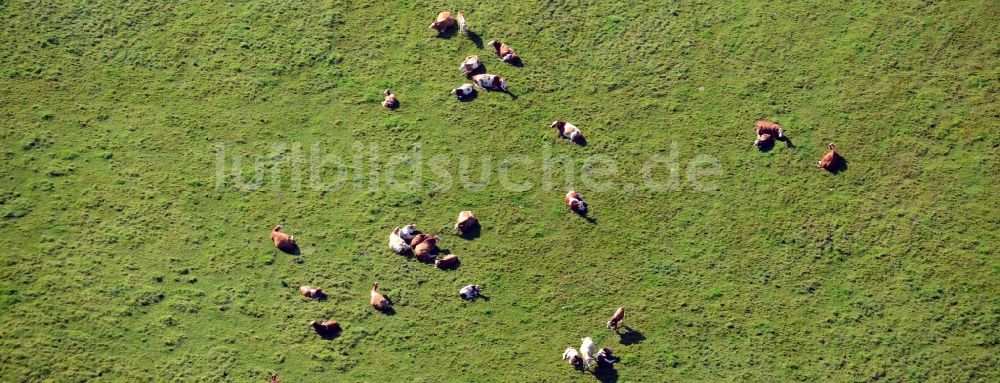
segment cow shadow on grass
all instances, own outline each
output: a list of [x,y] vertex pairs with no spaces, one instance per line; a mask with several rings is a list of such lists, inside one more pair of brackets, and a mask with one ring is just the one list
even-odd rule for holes
[[640,332],[625,325],[625,332],[618,334],[620,338],[619,342],[624,345],[630,345],[637,344],[642,342],[646,339],[644,335]]
[[278,247],[278,250],[282,252],[290,255],[294,255],[296,256],[301,255],[301,251],[298,245],[296,244],[292,244],[290,245],[286,245]]
[[594,218],[589,216],[589,210],[588,210],[581,212],[576,211],[572,212],[574,213],[587,221],[588,221],[588,223],[596,225],[598,222],[598,220]]
[[600,382],[605,383],[614,383],[618,381],[619,377],[618,371],[612,365],[606,366],[602,366],[598,365],[592,373]]
[[466,37],[479,49],[483,49],[483,47],[484,47],[482,38],[476,33],[471,31],[467,31]]
[[323,339],[326,340],[333,340],[337,338],[341,335],[342,331],[342,329],[338,327],[337,329],[322,332],[317,334]]
[[457,28],[453,27],[449,28],[444,31],[440,32],[438,32],[436,36],[437,38],[446,39],[450,39],[454,37],[457,33]]
[[460,232],[459,237],[463,239],[469,240],[473,240],[479,237],[481,233],[481,226],[477,221],[473,226],[466,230],[462,232]]

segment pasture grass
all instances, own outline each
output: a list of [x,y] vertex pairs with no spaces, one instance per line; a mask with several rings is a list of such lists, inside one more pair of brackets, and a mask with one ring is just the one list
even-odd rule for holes
[[[0,0],[0,125],[3,181],[0,185],[0,381],[262,381],[273,370],[285,381],[538,382],[587,381],[950,381],[1000,381],[999,153],[1000,13],[991,1],[796,2],[400,1],[192,2],[38,1]],[[399,186],[351,174],[339,188],[320,191],[287,170],[243,191],[235,174],[252,179],[255,156],[270,168],[291,169],[291,159],[315,145],[346,162],[324,168],[327,175],[361,162],[397,171]],[[464,261],[449,273],[391,254],[385,247],[390,229],[411,222],[443,238],[442,245]],[[482,41],[500,38],[520,52],[524,67],[504,66],[471,38],[436,38],[426,27],[440,9],[462,10]],[[510,82],[513,95],[485,92],[472,102],[457,102],[447,93],[463,81],[457,65],[472,52]],[[557,358],[586,335],[613,348],[621,359],[614,375],[578,374]],[[642,166],[653,154],[676,158],[678,183],[665,191],[643,188]],[[762,152],[752,149],[752,122],[760,117],[779,121],[795,145]],[[467,241],[449,231],[459,210],[473,210],[483,223],[480,237]],[[722,171],[697,190],[686,177],[699,155],[717,159]],[[276,253],[266,234],[277,222],[298,238],[301,255]],[[815,168],[829,141],[850,161],[848,170],[834,176]],[[563,118],[580,126],[589,141],[582,147],[557,139],[548,123]],[[567,212],[560,201],[568,188],[577,188],[591,203],[590,221]],[[394,303],[395,315],[381,315],[368,307],[368,287],[376,280]],[[572,165],[575,179],[542,187],[540,158],[551,158],[555,172]],[[337,319],[345,330],[336,340],[321,340],[306,324],[311,320]],[[416,166],[440,154],[457,160],[438,164],[455,177],[411,176]],[[617,306],[626,306],[632,334],[620,338],[603,327]],[[456,291],[464,284],[481,283],[489,300],[461,302]],[[297,295],[299,284],[322,286],[330,297],[318,303]],[[391,113],[378,104],[386,86],[396,91],[403,107]],[[523,192],[504,187],[497,173],[502,166],[512,181],[534,183]],[[618,167],[610,176],[586,161],[601,154]],[[600,191],[582,189],[583,173],[614,185]],[[220,190],[216,170],[220,146],[228,167]],[[669,165],[654,168],[655,181],[670,182]],[[478,162],[487,155],[493,165],[485,182]],[[536,160],[499,165],[516,154]]]

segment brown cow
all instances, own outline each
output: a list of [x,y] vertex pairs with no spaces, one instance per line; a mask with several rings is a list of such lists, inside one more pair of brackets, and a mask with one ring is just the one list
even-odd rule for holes
[[441,11],[437,16],[435,20],[429,27],[429,29],[435,29],[439,34],[443,33],[454,26],[456,22],[452,15],[450,11]]
[[277,374],[273,373],[269,373],[268,383],[280,383],[280,381],[278,378]]
[[328,320],[321,323],[314,320],[309,323],[313,327],[317,334],[323,337],[330,337],[338,335],[341,330],[341,328],[338,322],[334,320]]
[[829,151],[822,158],[818,163],[818,167],[825,169],[825,170],[833,172],[839,170],[841,166],[841,158],[838,153],[836,153],[834,144],[830,142],[829,146]]
[[299,288],[300,293],[304,296],[308,298],[318,299],[322,299],[325,295],[322,288],[315,288],[308,285],[304,285]]
[[400,104],[398,100],[395,96],[390,89],[386,89],[384,93],[385,97],[382,103],[383,106],[390,109],[394,109],[398,108]]
[[514,64],[518,63],[520,59],[512,48],[506,44],[503,43],[498,40],[492,40],[487,44],[493,47],[499,59],[504,62]]
[[459,258],[454,254],[450,254],[442,257],[438,257],[435,261],[435,266],[441,269],[451,269],[456,268],[459,264]]
[[587,210],[587,204],[583,199],[582,195],[574,191],[569,191],[564,198],[564,201],[571,211],[581,214],[584,214]]
[[[418,243],[412,246],[414,254],[419,261],[428,263],[434,261],[434,253],[438,250],[437,245],[437,241],[440,239],[436,236],[428,236],[421,234],[414,238],[414,242]],[[420,241],[418,242],[417,241],[419,237]]]
[[619,307],[607,323],[607,328],[617,331],[620,325],[622,324],[625,313],[624,307]]
[[476,218],[471,211],[461,211],[458,216],[456,226],[455,224],[455,229],[461,233],[463,233],[475,227],[478,222]]
[[377,310],[381,311],[385,310],[389,308],[389,303],[387,299],[381,294],[376,291],[379,286],[377,282],[373,284],[370,293],[370,302],[373,307]]
[[755,124],[756,133],[759,136],[763,134],[769,134],[774,137],[778,139],[784,139],[783,128],[775,122],[766,120],[758,120]]
[[289,235],[285,233],[281,232],[282,226],[280,225],[275,225],[272,229],[270,236],[276,247],[280,250],[288,252],[294,251],[296,244],[294,236]]

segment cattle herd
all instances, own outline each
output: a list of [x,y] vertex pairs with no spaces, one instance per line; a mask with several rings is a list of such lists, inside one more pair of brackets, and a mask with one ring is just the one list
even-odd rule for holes
[[[440,238],[435,235],[420,233],[414,223],[401,227],[397,227],[390,233],[388,247],[394,252],[443,269],[453,269],[459,267],[459,257],[454,254],[441,254],[437,244]],[[487,90],[509,92],[507,80],[497,75],[485,73],[485,67],[477,55],[469,55],[461,63],[459,69],[472,83],[466,83],[452,90],[451,94],[464,101],[471,99],[476,93],[476,87]],[[591,337],[584,337],[579,351],[569,346],[563,353],[563,359],[579,370],[586,370],[596,363],[598,368],[610,368],[617,360],[612,355],[612,349],[605,347],[594,354],[595,345]],[[769,150],[777,139],[791,144],[782,127],[774,121],[758,120],[755,124],[756,138],[753,145],[762,150]],[[451,32],[457,27],[460,33],[468,34],[468,26],[462,12],[457,13],[457,21],[448,10],[439,13],[429,28],[436,30],[439,35]],[[276,248],[289,253],[297,252],[295,237],[281,231],[283,226],[277,225],[271,229],[271,238]],[[835,150],[834,144],[829,143],[829,151],[818,161],[818,167],[834,173],[844,169],[846,162]],[[500,61],[518,66],[522,65],[520,57],[510,46],[497,40],[492,40],[487,45],[493,48]],[[479,221],[471,211],[460,211],[454,230],[463,236],[479,228]],[[583,137],[579,128],[565,121],[556,120],[550,126],[558,131],[559,136],[575,143],[581,143]],[[338,336],[341,330],[340,324],[333,319],[320,322],[313,320],[309,324],[320,337],[329,338]],[[583,216],[587,214],[587,204],[581,194],[571,190],[565,196],[563,201],[569,210]],[[381,313],[390,310],[391,302],[377,291],[379,285],[376,281],[370,289],[370,305]],[[471,300],[481,295],[482,286],[470,284],[461,288],[458,295],[462,299]],[[607,327],[617,333],[623,322],[625,314],[625,307],[619,307],[607,323]],[[322,288],[305,285],[300,287],[300,293],[307,298],[321,299],[325,297]],[[400,102],[390,89],[385,89],[382,105],[390,110],[400,107]],[[277,375],[270,374],[270,381],[277,382]]]

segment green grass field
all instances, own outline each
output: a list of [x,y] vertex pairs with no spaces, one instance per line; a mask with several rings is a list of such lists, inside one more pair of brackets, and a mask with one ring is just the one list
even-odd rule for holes
[[[0,381],[261,382],[273,371],[285,382],[674,382],[1000,382],[1000,99],[1000,5],[994,1],[793,2],[409,1],[179,2],[0,0],[0,228]],[[462,257],[462,267],[448,273],[389,252],[385,244],[391,228],[411,222],[442,237],[441,246]],[[462,10],[482,42],[498,38],[519,51],[524,67],[505,65],[464,35],[438,39],[426,26],[443,9]],[[489,72],[507,77],[513,95],[484,91],[472,102],[457,102],[448,92],[465,81],[457,67],[467,54],[480,54]],[[558,357],[588,335],[621,357],[614,373],[578,373]],[[764,152],[752,148],[754,119],[778,120],[794,143]],[[473,210],[483,224],[479,238],[463,240],[450,229],[459,210]],[[276,253],[267,231],[278,222],[297,238],[302,254]],[[557,118],[576,123],[588,138],[586,147],[560,140],[548,125]],[[832,175],[815,167],[831,141],[849,162],[848,170]],[[368,305],[368,288],[376,280],[394,303],[395,315],[381,315]],[[590,202],[589,220],[568,212],[560,199],[568,189],[580,190]],[[603,326],[617,306],[626,306],[631,334],[621,339]],[[306,323],[336,318],[345,329],[337,339],[321,340]],[[462,302],[456,291],[469,282],[483,284],[488,301]],[[302,283],[326,288],[328,301],[310,301],[296,292]],[[403,107],[389,112],[378,104],[385,87],[393,88]]]

